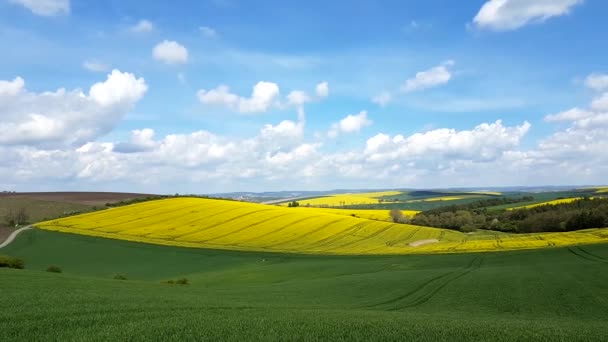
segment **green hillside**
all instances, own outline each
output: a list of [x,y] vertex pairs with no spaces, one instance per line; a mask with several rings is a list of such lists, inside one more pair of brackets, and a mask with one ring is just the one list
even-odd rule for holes
[[[20,257],[26,261],[26,270],[0,269],[0,292],[3,296],[0,324],[3,340],[187,340],[198,339],[221,340],[400,340],[449,341],[467,340],[492,341],[534,340],[555,341],[599,341],[608,335],[607,315],[608,245],[599,245],[511,252],[439,255],[376,256],[316,256],[191,249],[151,245],[35,230],[23,233],[14,243],[0,252]],[[187,277],[191,285],[168,285],[162,281]],[[62,267],[62,275],[42,272],[51,264]],[[111,279],[117,273],[126,275],[127,281]]]

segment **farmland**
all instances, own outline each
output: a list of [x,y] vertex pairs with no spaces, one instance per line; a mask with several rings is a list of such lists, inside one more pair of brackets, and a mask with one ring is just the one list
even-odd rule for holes
[[545,205],[553,205],[566,203],[570,203],[581,199],[581,197],[576,197],[572,198],[569,198],[559,199],[542,202],[527,205],[508,208],[508,210],[509,210],[524,209],[522,208],[528,209],[537,207]]
[[[321,340],[514,341],[600,341],[608,334],[605,318],[608,313],[607,273],[608,245],[599,245],[494,253],[386,256],[336,256],[246,252],[170,247],[39,230],[27,231],[2,252],[22,258],[26,261],[26,270],[0,270],[0,293],[4,294],[0,322],[3,340],[184,340],[195,339],[218,340],[253,340]],[[192,282],[187,286],[167,285],[164,281],[184,276]],[[63,275],[42,272],[50,263],[63,267]],[[127,281],[111,279],[117,273],[126,275]]]
[[383,192],[355,193],[339,194],[303,200],[299,201],[301,206],[325,206],[332,207],[353,205],[362,204],[374,204],[379,203],[382,198],[388,196],[396,196],[403,193],[399,191],[385,191]]
[[[56,231],[165,245],[199,248],[320,254],[392,254],[477,252],[591,244],[608,242],[608,232],[604,229],[590,229],[573,232],[528,234],[495,234],[489,233],[465,234],[457,231],[370,220],[319,211],[309,208],[289,208],[231,201],[194,198],[174,198],[147,202],[103,211],[53,220],[37,224],[39,228]],[[428,241],[433,243],[414,245],[417,241]]]

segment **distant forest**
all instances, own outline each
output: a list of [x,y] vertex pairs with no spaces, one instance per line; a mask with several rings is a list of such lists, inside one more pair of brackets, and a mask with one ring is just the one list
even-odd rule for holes
[[[573,202],[553,205],[545,205],[529,208],[499,211],[484,208],[495,203],[484,203],[490,201],[494,202],[500,199],[494,199],[462,205],[449,206],[425,211],[414,216],[411,221],[412,224],[457,230],[469,232],[479,229],[484,229],[515,233],[554,232],[571,231],[592,228],[602,228],[608,226],[608,198],[585,198]],[[524,201],[523,197],[519,199],[509,199],[517,202]]]

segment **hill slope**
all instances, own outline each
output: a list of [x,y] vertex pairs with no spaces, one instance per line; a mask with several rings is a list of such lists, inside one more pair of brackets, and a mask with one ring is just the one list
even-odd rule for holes
[[287,208],[240,202],[193,198],[176,198],[148,202],[102,211],[49,221],[38,224],[39,228],[64,232],[166,245],[237,250],[332,254],[394,254],[505,250],[608,242],[608,231],[602,229],[563,233],[525,235],[485,234],[464,234],[449,230],[362,219],[305,208]]
[[[333,256],[243,252],[161,246],[30,229],[2,252],[25,259],[26,270],[0,270],[0,293],[4,293],[0,321],[3,341],[76,340],[99,341],[115,340],[144,341],[152,340],[293,341],[376,341],[603,341],[608,334],[607,315],[608,245],[601,245],[496,253],[386,256]],[[187,286],[170,285],[161,282],[187,276],[191,284]],[[62,267],[64,274],[42,273],[50,264]],[[112,280],[116,273],[127,276],[128,281]]]

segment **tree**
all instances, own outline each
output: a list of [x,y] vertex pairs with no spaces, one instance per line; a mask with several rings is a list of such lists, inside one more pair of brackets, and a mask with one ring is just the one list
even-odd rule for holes
[[15,211],[11,209],[12,210],[9,210],[5,216],[5,222],[8,226],[13,227],[27,223],[29,216],[25,208],[20,208],[19,210]]
[[389,214],[392,219],[393,222],[396,223],[404,223],[405,221],[404,216],[401,210],[397,209],[393,209],[391,210],[390,210]]
[[17,213],[16,216],[16,221],[17,225],[21,225],[26,224],[29,218],[29,216],[26,211],[25,208],[20,208]]

